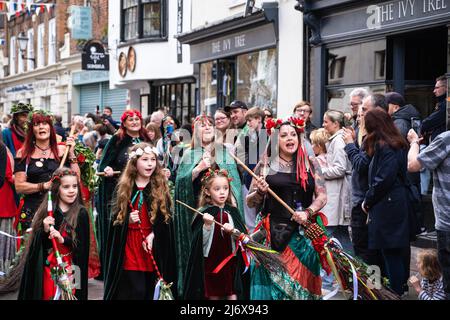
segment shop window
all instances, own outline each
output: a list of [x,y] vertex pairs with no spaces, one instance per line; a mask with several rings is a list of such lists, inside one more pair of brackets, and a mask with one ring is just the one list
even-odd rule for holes
[[343,47],[331,48],[328,51],[328,85],[345,85],[354,84],[377,81],[385,79],[385,62],[386,40],[377,40]]
[[209,62],[200,64],[200,108],[202,113],[205,112],[208,114],[212,114],[215,110],[217,106],[217,61],[213,61]]
[[380,51],[376,51],[375,54],[375,69],[374,67],[375,73],[375,79],[378,80],[383,80],[385,79],[385,75],[386,55],[386,50],[382,50]]
[[362,84],[362,85],[348,87],[330,88],[326,90],[327,98],[327,109],[331,109],[338,110],[344,112],[351,112],[351,108],[349,104],[350,100],[350,93],[356,88],[363,88],[373,93],[379,93],[384,94],[388,90],[385,84],[378,84],[366,85]]
[[127,41],[135,39],[150,38],[154,38],[158,39],[166,37],[166,18],[167,0],[122,0],[122,19],[121,38],[123,41]]
[[257,106],[263,108],[268,107],[275,111],[277,107],[277,68],[276,49],[269,49],[238,56],[237,59],[237,88],[236,99],[247,102],[250,106]]
[[333,57],[331,60],[330,67],[329,65],[330,73],[330,82],[336,80],[342,79],[344,76],[345,65],[346,57],[342,57],[336,58],[338,57]]

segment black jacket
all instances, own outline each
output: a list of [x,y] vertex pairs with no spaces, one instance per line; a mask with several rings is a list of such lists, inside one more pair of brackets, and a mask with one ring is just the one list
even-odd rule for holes
[[369,234],[369,249],[375,249],[402,248],[409,246],[409,210],[406,185],[405,180],[407,168],[407,154],[405,149],[395,150],[388,146],[376,146],[375,152],[369,166],[369,188],[366,194],[364,202],[369,209],[369,220],[368,224]]
[[402,107],[392,115],[392,118],[396,127],[398,128],[402,136],[406,138],[408,132],[411,128],[411,118],[421,118],[420,114],[414,106],[410,104],[408,104]]
[[435,137],[446,130],[446,95],[438,97],[438,102],[436,110],[430,115],[422,121],[421,131],[422,135],[431,135],[431,139],[430,142],[434,140]]

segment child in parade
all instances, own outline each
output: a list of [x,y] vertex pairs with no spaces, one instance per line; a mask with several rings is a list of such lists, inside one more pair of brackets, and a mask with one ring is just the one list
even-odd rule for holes
[[[230,235],[235,228],[242,232],[246,232],[245,224],[237,208],[231,205],[230,177],[225,169],[209,169],[202,179],[202,189],[199,202],[200,210],[205,216],[196,215],[192,224],[193,238],[190,255],[187,268],[184,299],[205,299],[214,300],[225,299],[229,300],[248,299],[249,290],[248,285],[248,274],[244,272],[247,260],[244,252],[239,251],[238,244]],[[223,229],[212,221],[217,221],[224,225]]]
[[[128,162],[116,188],[110,228],[106,249],[105,283],[104,300],[151,300],[153,297],[155,285],[161,275],[168,283],[174,281],[175,268],[171,211],[172,205],[167,180],[157,159],[158,155],[156,148],[152,147],[147,143],[139,143],[131,148]],[[176,289],[176,285],[171,285],[172,292]]]
[[55,171],[52,178],[51,192],[53,196],[54,217],[48,216],[48,199],[43,200],[32,221],[32,231],[26,249],[26,261],[18,296],[18,300],[49,300],[54,299],[57,287],[52,277],[51,269],[57,265],[56,255],[53,249],[51,239],[56,239],[58,248],[63,260],[67,264],[66,269],[69,275],[75,270],[74,276],[77,280],[76,286],[73,290],[78,300],[87,300],[88,294],[88,275],[89,239],[89,216],[83,205],[78,177],[76,172],[67,168],[62,168]]
[[441,267],[440,267],[436,250],[429,249],[427,250],[422,250],[417,257],[417,268],[422,279],[421,280],[416,276],[410,277],[409,282],[410,284],[416,291],[420,300],[446,300],[446,296],[443,285],[443,281]]

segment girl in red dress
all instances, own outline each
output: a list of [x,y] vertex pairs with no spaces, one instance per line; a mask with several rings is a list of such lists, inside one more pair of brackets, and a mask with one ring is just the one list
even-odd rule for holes
[[129,156],[129,160],[116,188],[115,203],[107,244],[105,275],[105,289],[104,296],[105,300],[152,300],[155,286],[158,279],[157,268],[166,282],[172,282],[175,264],[169,260],[175,258],[171,240],[173,236],[170,211],[171,205],[170,195],[167,180],[157,159],[158,151],[147,143],[139,143],[132,147]]
[[[78,300],[87,300],[88,294],[88,282],[89,234],[90,227],[88,213],[83,204],[77,172],[67,168],[56,169],[53,175],[51,190],[53,198],[54,217],[48,216],[48,199],[43,200],[33,219],[30,237],[25,250],[26,261],[18,296],[18,300],[53,300],[57,291],[57,287],[51,275],[51,269],[57,265],[56,257],[52,245],[51,239],[56,239],[57,245],[69,275],[73,273],[73,292]],[[54,225],[54,230],[49,226]]]

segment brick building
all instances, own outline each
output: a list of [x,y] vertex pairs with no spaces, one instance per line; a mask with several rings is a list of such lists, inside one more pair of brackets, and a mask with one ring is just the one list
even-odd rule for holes
[[[2,24],[5,42],[0,55],[0,112],[8,112],[13,104],[20,101],[29,102],[37,108],[46,109],[63,116],[64,123],[75,113],[95,112],[96,105],[103,107],[108,102],[103,99],[109,94],[108,71],[81,71],[81,56],[85,43],[91,39],[80,40],[72,39],[70,25],[71,6],[86,6],[91,8],[92,16],[92,38],[106,44],[108,36],[108,0],[65,0],[39,1],[33,0],[32,3],[45,4],[45,11],[36,14],[34,5],[32,5],[30,14],[25,10],[19,14],[10,15],[6,11],[2,15]],[[18,37],[25,37],[29,39],[26,49],[22,54],[19,47]],[[121,94],[120,104],[124,109],[126,102],[126,93],[122,89]]]

